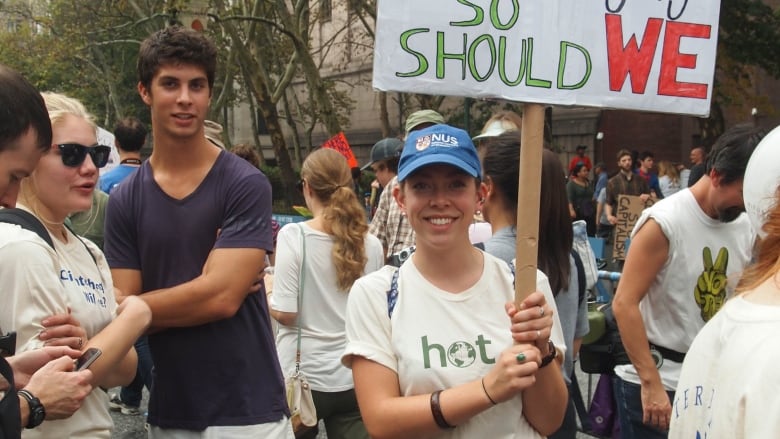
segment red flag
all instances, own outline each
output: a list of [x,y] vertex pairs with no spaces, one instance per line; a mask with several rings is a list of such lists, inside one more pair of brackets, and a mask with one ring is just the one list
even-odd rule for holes
[[347,160],[350,168],[358,168],[358,163],[348,142],[343,132],[341,132],[326,141],[322,146],[323,148],[327,148],[335,150],[344,156]]

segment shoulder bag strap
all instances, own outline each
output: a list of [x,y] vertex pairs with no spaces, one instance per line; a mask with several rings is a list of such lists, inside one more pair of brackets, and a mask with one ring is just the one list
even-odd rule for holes
[[97,261],[95,256],[84,241],[81,236],[80,236],[66,223],[65,222],[64,225],[83,245],[91,257],[93,261],[96,265],[97,267]]
[[297,315],[297,319],[298,323],[297,328],[297,338],[296,361],[295,374],[297,375],[300,370],[301,356],[301,333],[300,320],[302,312],[302,304],[304,291],[306,260],[306,252],[305,233],[302,225],[298,224],[299,231],[300,231],[302,247],[302,258],[299,276],[298,310]]

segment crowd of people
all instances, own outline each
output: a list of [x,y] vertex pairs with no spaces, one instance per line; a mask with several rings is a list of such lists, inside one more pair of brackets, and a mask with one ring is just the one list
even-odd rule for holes
[[[707,437],[769,437],[777,430],[771,386],[765,384],[774,374],[771,334],[778,321],[780,250],[780,184],[773,188],[771,208],[751,221],[745,213],[743,184],[751,157],[766,133],[751,126],[732,126],[717,140],[705,158],[703,147],[691,152],[691,172],[662,159],[655,174],[653,152],[618,151],[614,175],[600,161],[594,168],[583,144],[567,165],[548,147],[542,153],[540,222],[535,290],[514,304],[520,157],[522,117],[509,111],[494,114],[476,137],[450,124],[437,112],[426,108],[407,116],[403,137],[378,140],[364,169],[373,171],[380,194],[376,211],[368,218],[345,157],[331,149],[319,148],[304,158],[298,186],[313,217],[278,229],[272,219],[271,187],[250,147],[229,151],[207,136],[206,121],[217,68],[217,48],[201,33],[174,26],[154,33],[141,44],[137,65],[140,96],[151,112],[151,138],[138,118],[120,119],[115,130],[120,166],[100,176],[112,148],[98,143],[96,122],[81,102],[62,94],[37,92],[19,73],[0,65],[0,277],[7,280],[0,312],[0,331],[16,335],[1,339],[0,438],[110,438],[112,429],[110,409],[137,416],[143,387],[149,389],[149,438],[293,438],[284,379],[298,370],[307,377],[317,414],[331,439],[434,437],[451,438],[575,438],[578,427],[572,393],[577,352],[589,329],[583,257],[576,249],[574,228],[583,221],[589,235],[607,237],[613,232],[620,194],[657,202],[639,217],[612,306],[630,363],[616,366],[612,379],[620,432],[624,438]],[[747,380],[737,387],[725,377],[738,372]],[[148,140],[155,146],[145,161],[139,151]],[[478,222],[488,226],[483,237],[473,225]],[[316,427],[297,437],[316,438]],[[104,389],[123,387],[115,396]]]

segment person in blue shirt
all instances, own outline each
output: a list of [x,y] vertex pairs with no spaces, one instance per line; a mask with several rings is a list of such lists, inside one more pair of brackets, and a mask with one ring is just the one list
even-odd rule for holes
[[601,190],[606,188],[607,182],[609,178],[608,172],[606,166],[605,162],[597,162],[593,169],[594,179],[596,180],[594,188],[594,193],[593,197],[594,201],[597,201],[598,194]]
[[142,164],[141,155],[141,150],[146,141],[147,133],[147,129],[141,121],[133,117],[126,117],[118,122],[114,129],[115,143],[120,156],[120,165],[101,176],[99,184],[102,191],[108,194],[123,180],[138,168]]
[[660,199],[664,198],[660,188],[658,176],[652,171],[654,164],[654,154],[649,151],[643,151],[639,156],[639,166],[635,171],[635,173],[647,181],[650,188],[651,192],[655,194],[655,199]]

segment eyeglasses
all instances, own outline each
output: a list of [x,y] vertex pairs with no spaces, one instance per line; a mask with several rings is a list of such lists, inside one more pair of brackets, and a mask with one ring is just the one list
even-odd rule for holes
[[301,179],[296,182],[296,188],[299,192],[303,192],[304,181],[305,180]]
[[101,168],[107,164],[111,150],[109,146],[101,145],[86,146],[74,143],[68,143],[66,144],[56,144],[60,151],[63,164],[69,167],[78,167],[83,163],[88,153],[96,167]]

